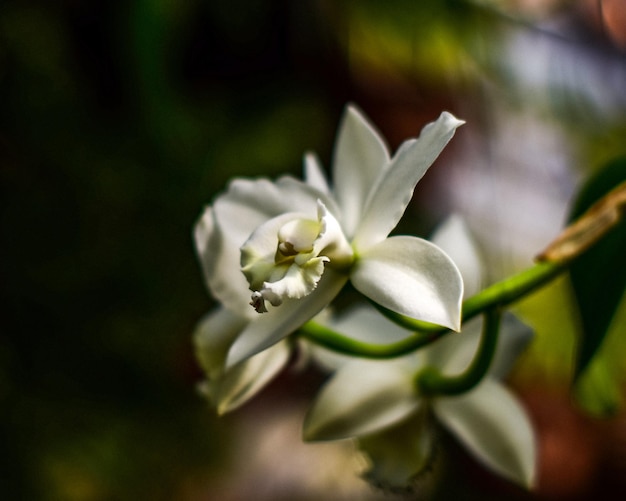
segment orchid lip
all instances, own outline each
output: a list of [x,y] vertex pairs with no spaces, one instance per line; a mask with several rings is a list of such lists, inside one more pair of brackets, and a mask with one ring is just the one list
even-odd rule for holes
[[311,293],[316,287],[324,272],[326,266],[341,268],[353,260],[352,251],[338,223],[319,199],[317,219],[313,219],[301,214],[295,213],[279,216],[261,225],[241,248],[241,268],[248,281],[252,291],[250,304],[259,314],[268,312],[266,301],[275,307],[280,306],[285,299],[299,299]]

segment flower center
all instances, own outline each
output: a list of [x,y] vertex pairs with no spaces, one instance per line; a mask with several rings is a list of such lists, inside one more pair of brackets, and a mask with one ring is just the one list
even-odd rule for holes
[[352,250],[343,233],[338,222],[328,211],[322,202],[318,201],[318,219],[311,219],[297,213],[289,213],[278,216],[261,225],[241,248],[241,268],[249,283],[252,291],[251,304],[258,313],[267,312],[266,300],[274,306],[279,306],[286,299],[299,299],[311,293],[316,287],[323,274],[326,264],[340,269],[350,264],[353,259]]

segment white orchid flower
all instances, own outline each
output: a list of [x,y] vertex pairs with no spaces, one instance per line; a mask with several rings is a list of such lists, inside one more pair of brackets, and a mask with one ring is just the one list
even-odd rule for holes
[[[425,367],[435,367],[446,375],[458,375],[470,364],[480,340],[480,320],[469,322],[461,334],[450,334],[416,353],[390,361],[370,361],[360,360],[344,363],[322,390],[305,420],[304,438],[312,441],[357,438],[359,447],[370,460],[371,468],[366,476],[374,483],[392,489],[405,487],[431,463],[434,444],[434,420],[446,427],[477,460],[496,473],[514,482],[529,487],[533,485],[535,478],[536,444],[532,427],[527,415],[515,396],[499,382],[508,372],[517,357],[532,337],[532,331],[512,315],[505,315],[494,358],[486,377],[469,392],[458,396],[421,396],[416,384],[416,375]],[[468,282],[478,284],[480,278],[475,271],[479,259],[460,220],[452,217],[438,234],[437,241],[454,243],[462,272],[468,271]],[[351,322],[367,333],[358,334],[359,339],[371,341],[376,338],[402,339],[401,329],[390,321],[385,328],[371,321],[371,313],[366,310],[358,310],[342,321],[346,325]]]
[[210,290],[224,308],[249,321],[243,324],[226,357],[226,366],[231,367],[280,341],[318,313],[334,298],[349,279],[357,290],[381,305],[402,314],[455,329],[459,328],[462,281],[456,266],[444,252],[429,242],[415,237],[399,236],[387,238],[402,216],[411,198],[415,186],[463,122],[446,112],[423,129],[419,138],[406,141],[392,158],[381,136],[354,107],[348,107],[340,127],[333,163],[334,187],[330,188],[315,157],[305,155],[306,183],[287,176],[274,182],[264,179],[235,179],[203,214],[195,228],[196,245]]

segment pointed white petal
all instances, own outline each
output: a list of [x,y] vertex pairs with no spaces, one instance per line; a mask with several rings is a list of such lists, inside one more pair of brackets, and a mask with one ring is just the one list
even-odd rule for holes
[[415,237],[398,236],[386,239],[358,255],[357,261],[351,273],[351,280],[356,289],[377,303],[396,312],[421,320],[445,326],[459,331],[463,285],[460,273],[450,258],[436,246],[429,242]]
[[322,389],[305,419],[304,426],[304,438],[309,441],[342,439],[370,434],[400,421],[418,409],[420,402],[415,393],[413,382],[413,373],[409,365],[397,361],[358,361],[345,365]]
[[345,111],[340,126],[333,159],[333,173],[334,191],[341,210],[342,220],[347,236],[351,238],[356,228],[366,199],[374,183],[388,165],[389,161],[389,153],[384,141],[380,135],[359,110],[353,106],[348,106]]
[[534,485],[536,474],[536,439],[529,418],[518,400],[505,387],[493,380],[487,378],[475,389],[459,397],[442,397],[434,400],[433,407],[438,418],[477,459],[494,472],[516,483],[529,488]]
[[384,239],[398,223],[412,197],[415,186],[452,137],[456,128],[464,123],[449,113],[443,112],[437,121],[427,125],[422,131],[420,137],[416,140],[409,140],[402,145],[391,161],[389,169],[380,175],[372,187],[368,198],[363,209],[363,216],[356,230],[353,242],[355,249],[362,250]]
[[226,372],[219,381],[215,393],[215,397],[218,414],[223,414],[234,410],[249,400],[268,384],[286,365],[289,359],[290,351],[287,341],[283,340],[258,354],[236,365]]
[[453,214],[446,219],[436,230],[430,239],[433,243],[443,249],[455,263],[459,269],[463,278],[464,284],[464,299],[468,298],[477,293],[481,290],[483,282],[484,266],[476,245],[465,222],[459,215]]
[[315,188],[326,195],[330,195],[330,189],[321,164],[317,156],[313,153],[306,153],[304,159],[304,177],[307,184]]
[[237,338],[230,349],[227,359],[227,367],[231,367],[245,359],[269,347],[290,334],[321,311],[336,296],[347,281],[347,277],[332,270],[327,269],[318,284],[317,288],[309,295],[301,299],[286,299],[281,306],[262,314],[255,313],[256,317],[242,332]]
[[429,413],[418,411],[405,420],[378,433],[359,438],[358,447],[367,457],[372,466],[364,475],[370,483],[385,490],[391,490],[406,489],[418,475],[429,467],[433,460],[433,450],[434,434],[428,421]]

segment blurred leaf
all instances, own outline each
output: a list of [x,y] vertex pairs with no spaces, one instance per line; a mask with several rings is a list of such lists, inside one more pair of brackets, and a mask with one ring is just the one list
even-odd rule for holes
[[575,344],[578,330],[575,320],[574,311],[575,305],[568,276],[564,275],[555,280],[545,287],[519,301],[513,308],[513,312],[534,329],[535,336],[516,368],[514,376],[518,381],[522,381],[527,385],[539,382],[543,385],[559,387],[569,384],[571,377]]
[[577,379],[574,390],[574,396],[578,404],[586,411],[594,416],[605,417],[613,415],[621,409],[626,401],[626,396],[623,390],[626,384],[626,366],[624,362],[624,355],[626,351],[626,295],[624,295],[616,311],[610,326],[601,345],[591,361]]
[[[582,333],[575,372],[575,378],[579,377],[585,370],[597,351],[606,335],[626,287],[626,267],[624,263],[626,244],[626,220],[622,220],[616,227],[591,249],[579,258],[571,267],[571,280],[579,308],[582,325]],[[620,183],[626,180],[626,157],[621,157],[609,163],[590,179],[580,192],[571,215],[571,221],[577,218],[603,196]]]
[[578,382],[575,389],[575,396],[579,403],[589,412],[594,415],[601,416],[606,416],[614,414],[621,406],[623,402],[623,398],[620,386],[620,382],[616,380],[606,361],[605,357],[596,356],[586,368],[579,378]]
[[487,55],[486,48],[494,43],[499,34],[494,28],[494,19],[486,9],[481,9],[472,3],[460,0],[449,0],[445,2],[437,0],[382,2],[370,0],[349,3],[348,16],[349,27],[344,41],[354,68],[358,72],[370,69],[378,70],[388,79],[394,76],[413,78],[422,84],[436,82],[453,77],[465,77],[477,67],[478,59],[484,59]]

